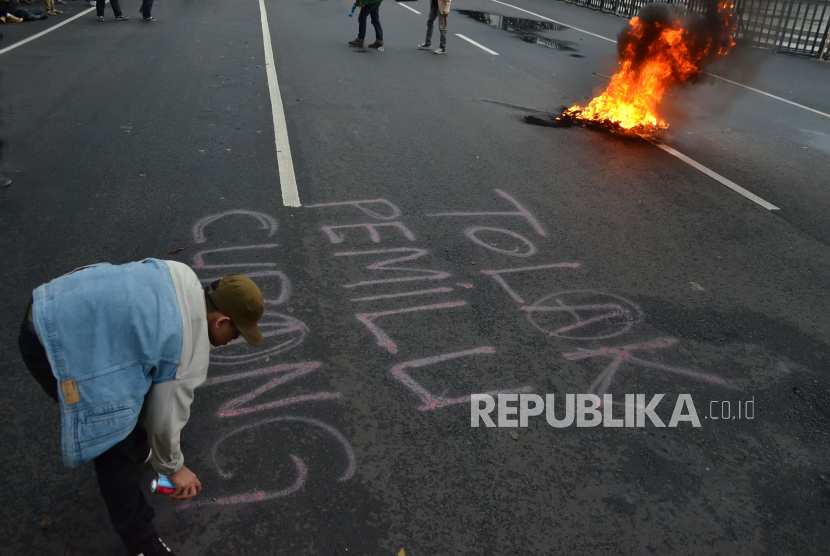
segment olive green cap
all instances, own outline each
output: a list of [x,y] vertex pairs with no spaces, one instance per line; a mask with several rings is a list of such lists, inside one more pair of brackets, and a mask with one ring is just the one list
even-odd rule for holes
[[257,323],[263,315],[264,305],[262,293],[256,284],[249,278],[241,274],[228,274],[221,279],[216,289],[209,293],[210,299],[219,311],[226,316],[229,317],[240,333],[252,346],[260,347],[263,343],[263,337]]

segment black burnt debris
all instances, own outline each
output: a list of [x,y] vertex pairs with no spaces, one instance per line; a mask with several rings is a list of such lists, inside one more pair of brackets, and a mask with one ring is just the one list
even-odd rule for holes
[[622,128],[618,123],[607,120],[601,121],[579,118],[577,114],[568,111],[568,106],[562,106],[559,113],[546,113],[542,112],[531,114],[524,116],[523,121],[531,125],[556,128],[568,128],[576,125],[621,135],[630,136],[651,136],[655,134],[655,130],[651,130],[647,129],[643,126],[639,126],[629,129]]

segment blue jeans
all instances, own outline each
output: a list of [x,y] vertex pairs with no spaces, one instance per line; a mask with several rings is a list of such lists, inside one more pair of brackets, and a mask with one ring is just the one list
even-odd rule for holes
[[[141,480],[141,465],[149,451],[146,431],[141,414],[138,424],[128,437],[94,459],[94,466],[99,487],[107,507],[111,523],[127,548],[131,549],[148,538],[157,535],[153,523],[154,511],[145,498]],[[46,393],[56,402],[58,401],[58,385],[45,351],[36,334],[33,323],[26,317],[21,326],[19,337],[19,346],[24,363],[32,375]]]
[[377,2],[366,6],[360,9],[358,20],[359,26],[358,40],[364,41],[366,33],[366,22],[367,16],[371,16],[371,22],[375,30],[376,37],[376,41],[383,42],[383,33],[379,17],[379,9],[381,2]]

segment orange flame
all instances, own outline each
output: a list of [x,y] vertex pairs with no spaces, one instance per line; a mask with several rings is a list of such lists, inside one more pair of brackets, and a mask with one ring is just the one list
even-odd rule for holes
[[620,68],[612,77],[607,89],[584,108],[576,105],[562,113],[579,121],[592,121],[626,129],[641,128],[644,132],[666,129],[669,124],[658,116],[657,109],[667,89],[685,83],[701,74],[705,65],[728,52],[735,43],[733,38],[735,26],[731,0],[723,0],[711,8],[717,10],[714,30],[687,24],[678,16],[668,21],[644,21],[638,16],[631,19],[628,27],[621,35],[619,45]]

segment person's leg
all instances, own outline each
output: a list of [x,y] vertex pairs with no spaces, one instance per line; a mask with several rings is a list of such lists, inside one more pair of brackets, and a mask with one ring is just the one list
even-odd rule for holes
[[153,0],[142,0],[141,12],[143,17],[146,18],[151,18],[151,15]]
[[96,13],[99,18],[104,17],[105,13],[105,0],[96,0]]
[[431,45],[431,39],[432,37],[435,19],[438,17],[439,9],[437,0],[431,0],[430,10],[427,23],[427,28],[425,45],[427,46]]
[[116,17],[118,17],[122,16],[122,13],[119,2],[118,0],[110,0],[110,4],[112,8],[113,12]]
[[368,15],[371,8],[370,6],[365,6],[360,9],[358,17],[359,29],[357,40],[362,42],[365,38],[366,32],[366,20]]
[[438,18],[440,37],[440,41],[439,48],[445,48],[447,39],[447,18],[441,13]]
[[376,37],[376,43],[383,43],[383,33],[380,21],[379,14],[379,8],[381,4],[380,2],[372,5],[370,11],[371,21],[375,31]]
[[129,550],[134,551],[136,546],[151,537],[158,537],[153,523],[154,511],[145,498],[140,480],[141,466],[149,453],[146,431],[144,427],[144,410],[142,409],[138,423],[128,437],[93,460],[100,490],[105,501],[113,528],[121,537],[122,541]]
[[27,10],[22,8],[19,8],[10,13],[15,16],[20,18],[27,22],[30,21],[35,21],[40,18],[35,17],[32,13]]
[[[143,494],[140,482],[140,467],[149,453],[146,431],[144,427],[145,410],[143,406],[136,426],[128,437],[93,460],[100,489],[109,513],[113,527],[129,550],[134,551],[134,547],[151,537],[157,537],[153,523],[154,513]],[[37,336],[32,322],[27,314],[22,324],[19,336],[19,347],[25,364],[32,375],[51,398],[58,402],[58,386],[44,349]]]
[[24,320],[21,326],[18,342],[20,351],[26,367],[45,392],[56,402],[58,402],[58,390],[57,381],[52,372],[51,366],[48,360],[46,353],[37,336],[33,324],[27,316]]

